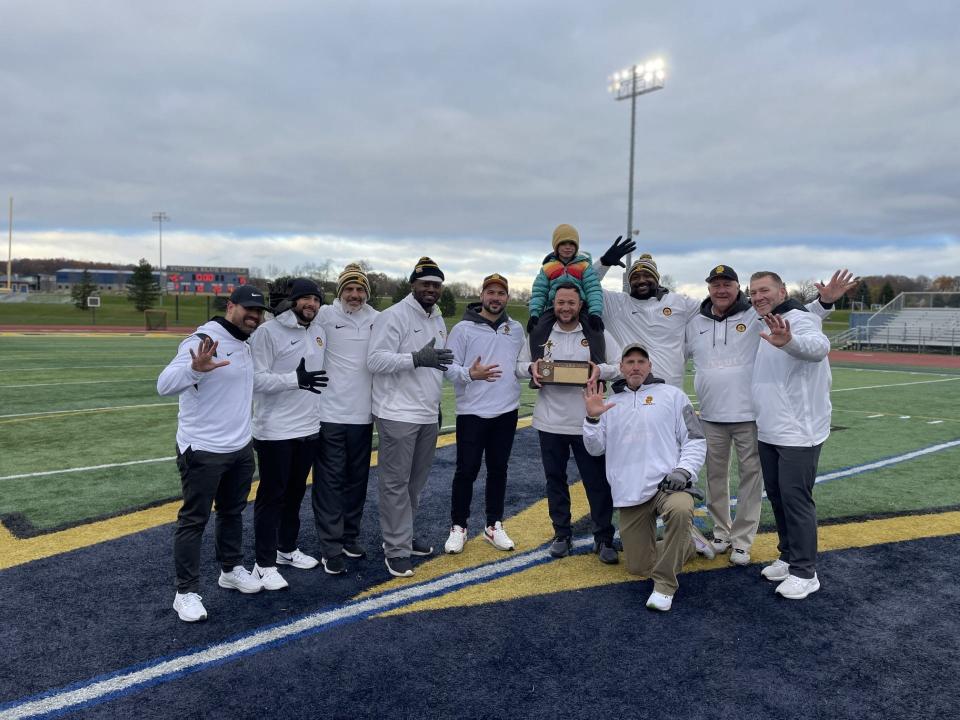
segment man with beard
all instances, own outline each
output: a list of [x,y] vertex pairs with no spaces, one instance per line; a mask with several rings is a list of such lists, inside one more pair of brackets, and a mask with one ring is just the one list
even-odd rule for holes
[[[760,520],[763,480],[757,446],[756,416],[750,390],[761,330],[765,327],[756,310],[741,291],[737,273],[728,265],[717,265],[707,274],[708,296],[700,306],[700,312],[688,323],[686,331],[686,353],[694,360],[695,386],[701,421],[707,442],[707,507],[714,522],[712,546],[716,554],[730,550],[730,563],[743,566],[750,562],[750,551]],[[857,283],[851,274],[845,269],[836,272],[826,285],[816,283],[821,298],[806,305],[807,310],[821,317],[828,315],[833,303]],[[732,521],[728,473],[731,444],[736,448],[739,476],[735,516]]]
[[[558,285],[554,299],[555,322],[544,347],[544,357],[531,363],[530,348],[525,344],[517,364],[517,373],[522,377],[531,377],[540,390],[534,409],[532,425],[538,432],[545,477],[549,512],[555,535],[549,553],[556,558],[568,556],[572,549],[571,503],[566,471],[571,451],[576,461],[590,508],[595,553],[604,564],[618,563],[618,554],[613,545],[612,500],[604,469],[604,458],[591,455],[585,449],[582,436],[583,392],[581,387],[570,385],[542,384],[542,361],[590,361],[590,348],[579,319],[582,302],[577,286],[571,283]],[[599,365],[590,362],[591,379],[594,383],[614,379],[618,373],[619,347],[608,333],[605,338],[606,362]]]
[[788,299],[785,285],[777,273],[762,271],[751,275],[750,288],[754,306],[766,324],[767,332],[760,335],[763,341],[758,349],[751,386],[758,434],[758,447],[766,494],[771,503],[777,527],[779,558],[760,572],[765,579],[779,582],[775,593],[790,599],[803,599],[821,587],[816,571],[817,537],[816,509],[812,494],[822,445],[829,436],[832,408],[830,399],[831,373],[828,358],[830,343],[822,331],[820,319],[795,300]]
[[[637,341],[648,350],[652,364],[664,381],[682,390],[684,373],[684,340],[686,323],[698,312],[700,303],[694,299],[675,293],[660,285],[660,273],[652,255],[644,253],[631,266],[627,272],[629,293],[604,290],[604,325],[621,346]],[[610,266],[625,266],[621,259],[636,248],[633,240],[622,241],[619,237],[595,265],[596,274],[603,279]]]
[[[606,456],[606,468],[614,505],[620,509],[621,534],[627,567],[630,573],[652,578],[655,586],[645,605],[652,610],[669,611],[678,588],[677,573],[706,541],[692,524],[694,504],[692,495],[688,492],[704,461],[705,443],[697,416],[686,394],[654,376],[648,352],[641,345],[633,343],[624,348],[619,368],[625,379],[624,390],[605,403],[603,391],[591,380],[584,394],[586,416],[582,424],[584,446],[592,456]],[[662,517],[665,525],[664,539],[658,551],[656,540],[656,517]]]
[[181,479],[183,503],[178,514],[174,543],[174,558],[177,590],[172,608],[185,623],[206,620],[207,614],[198,591],[202,535],[215,500],[217,513],[215,541],[217,557],[221,570],[218,583],[221,587],[247,593],[258,593],[263,587],[242,564],[242,513],[246,505],[255,465],[251,443],[251,405],[254,381],[253,361],[247,339],[260,323],[265,309],[263,294],[256,287],[245,285],[235,289],[228,300],[225,316],[213,318],[180,344],[177,354],[157,378],[157,391],[162,396],[179,395],[178,425],[176,438],[177,464]]
[[276,565],[287,565],[302,569],[316,568],[317,560],[299,550],[297,542],[300,524],[300,508],[306,485],[306,479],[314,462],[319,438],[320,389],[327,386],[326,375],[323,371],[325,334],[316,316],[322,303],[322,291],[312,279],[298,278],[292,283],[287,301],[292,306],[261,326],[250,338],[254,364],[253,428],[254,446],[257,452],[260,479],[254,509],[256,563],[252,574],[268,590],[285,590],[289,585],[277,569]]
[[324,367],[332,384],[324,395],[320,408],[320,446],[313,473],[312,504],[325,571],[332,574],[346,573],[345,558],[363,558],[367,554],[359,542],[361,519],[366,498],[372,446],[372,377],[366,366],[373,323],[379,313],[367,303],[371,284],[359,264],[348,264],[338,278],[337,296],[332,305],[319,308],[319,319],[325,331],[327,342]]
[[496,273],[483,279],[480,302],[468,305],[462,320],[450,332],[448,346],[453,352],[453,361],[447,373],[454,385],[456,394],[456,470],[452,481],[451,515],[452,528],[443,549],[449,554],[463,551],[474,484],[484,457],[487,471],[485,494],[486,520],[483,538],[499,550],[513,550],[514,544],[502,526],[508,463],[516,430],[520,393],[520,386],[515,374],[517,358],[525,342],[522,326],[506,314],[506,307],[509,296],[507,279]]
[[372,408],[378,432],[379,512],[386,566],[390,574],[396,577],[409,577],[414,573],[410,555],[425,556],[432,554],[433,547],[414,538],[414,523],[420,495],[426,482],[435,452],[443,374],[452,362],[453,352],[444,348],[447,333],[441,313],[437,305],[445,275],[431,258],[421,257],[409,278],[413,291],[402,300],[379,314],[373,324],[367,366],[373,375]]

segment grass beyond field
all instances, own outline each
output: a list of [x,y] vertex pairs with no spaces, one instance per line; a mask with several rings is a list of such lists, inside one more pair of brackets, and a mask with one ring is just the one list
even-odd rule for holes
[[[36,532],[117,513],[178,496],[179,478],[173,461],[177,407],[175,398],[159,398],[154,387],[158,373],[174,354],[180,338],[169,336],[67,336],[0,336],[0,433],[3,449],[0,459],[0,515],[20,531]],[[819,462],[821,475],[881,461],[960,439],[960,375],[942,371],[879,370],[834,367],[834,431]],[[887,464],[819,485],[816,496],[821,519],[897,512],[960,505],[960,486],[955,481],[960,448],[952,447],[903,462]],[[444,385],[444,426],[452,428],[455,415],[452,387]],[[536,394],[525,387],[520,413],[529,414]],[[687,378],[687,390],[692,394],[692,378]],[[764,525],[773,522],[765,510]]]

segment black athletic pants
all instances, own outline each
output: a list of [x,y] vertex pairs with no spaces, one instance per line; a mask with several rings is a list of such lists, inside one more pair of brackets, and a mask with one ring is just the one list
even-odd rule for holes
[[242,513],[246,505],[255,466],[251,444],[233,453],[214,453],[194,450],[189,447],[182,453],[177,449],[177,465],[181,478],[183,504],[178,514],[174,543],[174,559],[177,591],[181,593],[198,592],[202,535],[210,515],[212,507],[216,503],[215,540],[216,556],[223,570],[229,572],[234,567],[242,564]]
[[485,503],[486,507],[486,526],[493,526],[495,522],[503,520],[508,463],[516,430],[518,410],[513,410],[492,418],[484,418],[474,415],[458,415],[456,419],[456,468],[452,483],[451,514],[451,523],[465,528],[470,514],[474,483],[478,475],[482,461],[485,456],[486,470]]
[[590,509],[594,539],[612,544],[614,529],[612,523],[613,504],[610,487],[605,477],[605,458],[590,455],[586,450],[581,436],[557,434],[539,431],[540,446],[546,481],[546,492],[550,516],[556,537],[571,537],[571,503],[566,471],[571,449],[583,482]]
[[807,447],[777,446],[760,441],[758,447],[764,482],[764,488],[774,513],[779,542],[780,559],[790,564],[790,574],[805,579],[811,579],[816,572],[817,534],[816,508],[812,494],[822,445]]
[[255,500],[254,519],[256,562],[261,567],[275,567],[277,550],[289,554],[297,549],[300,524],[300,509],[306,486],[306,480],[314,461],[318,443],[318,435],[284,440],[254,440],[254,446],[257,452],[260,480]]
[[342,554],[343,545],[357,542],[367,491],[372,444],[373,424],[337,424],[324,422],[321,427],[319,449],[314,465],[314,478],[311,495],[314,516],[322,557],[329,558]]

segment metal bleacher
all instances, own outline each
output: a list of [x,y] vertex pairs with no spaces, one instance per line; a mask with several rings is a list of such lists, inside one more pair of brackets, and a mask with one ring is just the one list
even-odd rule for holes
[[900,294],[892,301],[874,313],[857,313],[851,316],[851,329],[834,339],[835,344],[860,349],[874,348],[899,351],[920,352],[948,352],[953,355],[960,350],[960,293],[911,292]]

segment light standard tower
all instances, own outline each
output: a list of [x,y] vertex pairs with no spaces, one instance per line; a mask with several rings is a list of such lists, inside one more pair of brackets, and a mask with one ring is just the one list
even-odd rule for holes
[[[662,58],[656,58],[643,63],[635,64],[630,67],[614,73],[610,78],[609,90],[617,100],[631,99],[630,134],[629,177],[627,227],[626,237],[630,239],[634,236],[633,221],[635,135],[636,98],[640,95],[662,89],[665,82],[665,64]],[[632,254],[627,254],[626,265],[628,269],[632,262]],[[624,289],[628,284],[628,277],[624,275]]]
[[169,218],[165,212],[159,211],[152,214],[152,220],[158,222],[159,240],[159,265],[160,287],[160,304],[163,305],[163,296],[165,292],[166,284],[163,268],[162,249],[162,226],[164,221],[169,221]]

